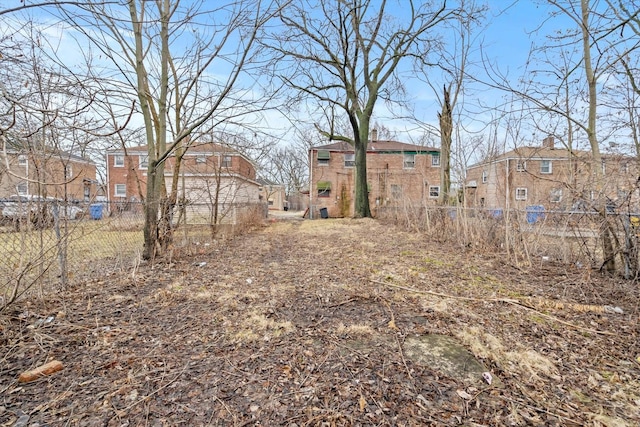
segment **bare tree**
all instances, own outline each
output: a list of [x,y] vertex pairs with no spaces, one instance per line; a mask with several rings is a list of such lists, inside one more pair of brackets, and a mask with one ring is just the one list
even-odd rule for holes
[[[455,115],[461,116],[461,112],[458,105],[458,99],[463,92],[470,73],[471,57],[474,50],[478,48],[477,40],[474,36],[475,27],[483,18],[485,8],[479,6],[473,1],[463,1],[461,7],[466,13],[458,14],[456,18],[447,22],[451,35],[445,43],[445,47],[436,51],[437,59],[421,57],[416,63],[416,77],[430,86],[437,98],[441,110],[438,115],[441,154],[440,179],[440,194],[439,203],[444,204],[448,203],[451,186],[451,161],[454,131],[456,127]],[[429,128],[429,124],[418,122],[422,128]],[[436,63],[439,67],[434,67],[432,62]],[[439,69],[442,73],[433,73]],[[456,117],[458,122],[462,117]]]
[[[85,6],[86,2],[71,1],[63,0],[41,1],[37,1],[33,3],[27,3],[23,0],[21,5],[19,6],[0,9],[0,16],[28,10],[30,9],[45,8],[51,6]],[[112,4],[117,2],[115,1],[111,1],[107,0],[99,3],[106,4]]]
[[[378,100],[392,102],[395,96],[402,92],[402,85],[397,72],[399,64],[407,57],[427,54],[436,40],[431,32],[442,22],[450,17],[455,11],[446,8],[446,2],[418,1],[407,0],[392,6],[393,1],[347,0],[333,2],[316,2],[305,0],[296,0],[278,15],[285,28],[285,32],[270,34],[263,42],[276,52],[277,74],[285,83],[296,91],[298,99],[309,99],[333,111],[342,111],[348,119],[353,136],[336,133],[333,115],[328,124],[316,126],[330,140],[346,141],[354,147],[356,172],[355,199],[355,216],[370,217],[366,170],[366,153],[371,119]],[[392,17],[392,10],[402,10],[400,14]]]
[[[264,108],[264,102],[244,96],[239,91],[240,77],[254,60],[254,48],[258,30],[273,16],[272,3],[259,0],[235,0],[206,9],[204,3],[161,0],[154,2],[138,0],[113,3],[89,3],[79,8],[61,10],[65,17],[91,41],[112,64],[122,80],[128,84],[138,102],[139,110],[143,120],[148,150],[148,165],[145,204],[144,250],[143,257],[149,259],[163,253],[172,240],[172,211],[176,203],[181,158],[200,133],[210,133],[218,124],[239,121],[244,114]],[[170,195],[166,191],[164,163],[171,155],[176,158]]]
[[77,140],[87,136],[86,129],[99,130],[100,126],[93,122],[91,111],[94,98],[93,88],[86,76],[74,73],[57,57],[59,48],[54,37],[42,33],[37,23],[27,18],[17,18],[5,15],[0,33],[0,49],[3,53],[0,62],[0,188],[3,193],[21,195],[15,201],[12,219],[17,231],[23,232],[22,239],[4,255],[10,257],[11,271],[0,272],[2,293],[0,311],[57,269],[60,286],[65,286],[69,277],[67,251],[72,227],[68,221],[71,201],[84,198],[84,185],[81,175],[86,176],[77,160],[82,160],[88,176],[92,176],[93,167],[81,157]]
[[[517,88],[510,84],[505,76],[494,77],[493,86],[506,90],[530,106],[532,116],[535,112],[560,117],[570,123],[568,141],[573,146],[573,138],[586,140],[591,154],[590,166],[593,179],[591,186],[598,198],[594,202],[594,208],[602,215],[601,240],[604,260],[603,267],[612,272],[615,268],[616,251],[614,245],[616,237],[612,230],[611,223],[607,218],[607,204],[603,189],[606,181],[602,166],[601,142],[609,130],[600,125],[598,111],[604,105],[601,97],[605,81],[623,59],[640,48],[640,39],[636,34],[624,33],[623,28],[631,22],[629,15],[621,19],[613,2],[600,2],[585,0],[545,0],[552,9],[551,17],[545,23],[554,22],[553,18],[561,19],[562,30],[554,30],[542,46],[534,46],[521,87]],[[569,101],[570,96],[581,101],[574,103]],[[543,64],[559,64],[545,69]],[[531,64],[537,64],[537,68],[531,69]],[[637,16],[636,10],[632,16]],[[562,60],[557,60],[559,54]]]

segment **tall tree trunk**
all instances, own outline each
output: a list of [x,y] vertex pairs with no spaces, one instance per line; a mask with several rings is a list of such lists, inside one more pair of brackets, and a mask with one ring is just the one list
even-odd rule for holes
[[372,217],[369,201],[368,192],[366,157],[369,135],[369,124],[368,119],[361,118],[356,129],[358,130],[355,134],[354,142],[355,156],[355,208],[354,217],[367,218]]
[[145,221],[144,228],[144,244],[143,257],[150,260],[155,256],[158,231],[158,202],[160,191],[158,183],[158,168],[156,142],[154,138],[158,129],[154,128],[150,102],[150,93],[146,79],[147,73],[144,64],[144,55],[142,28],[144,8],[138,13],[135,1],[130,1],[129,8],[135,43],[135,68],[137,79],[136,89],[144,122],[146,139],[148,150],[148,163],[146,197],[144,212]]
[[604,264],[605,269],[611,272],[615,271],[615,254],[612,239],[612,226],[607,216],[607,205],[605,196],[603,190],[603,182],[602,159],[597,138],[596,129],[597,121],[597,78],[593,69],[591,53],[591,42],[589,30],[589,17],[590,13],[589,4],[589,0],[581,0],[581,14],[582,20],[581,25],[584,59],[585,76],[587,80],[589,101],[588,112],[587,134],[592,154],[593,161],[592,166],[592,175],[595,181],[594,187],[598,195],[598,200],[597,209],[601,216],[603,223],[601,234]]
[[[160,19],[161,23],[160,36],[161,51],[160,66],[160,96],[158,102],[158,114],[157,151],[159,156],[166,152],[167,142],[167,118],[169,70],[169,38],[170,0],[162,0],[161,13]],[[158,223],[158,245],[155,246],[162,254],[168,247],[172,239],[171,221],[172,207],[166,195],[164,171],[164,161],[158,164],[158,169],[157,179],[162,181],[159,183],[162,190],[159,195],[160,217]]]
[[438,114],[441,136],[441,150],[440,191],[439,202],[444,205],[448,203],[451,184],[450,169],[450,163],[452,140],[452,131],[453,127],[452,110],[450,100],[450,89],[445,85],[443,88],[443,96],[442,112]]

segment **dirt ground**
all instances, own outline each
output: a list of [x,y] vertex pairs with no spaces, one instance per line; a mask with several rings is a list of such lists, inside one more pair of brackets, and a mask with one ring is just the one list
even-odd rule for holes
[[[417,425],[514,426],[632,426],[640,424],[640,360],[637,285],[574,267],[568,270],[547,260],[529,269],[511,265],[500,256],[459,248],[445,247],[427,236],[401,230],[374,220],[278,221],[217,245],[204,246],[197,255],[107,276],[38,300],[20,302],[0,316],[0,426],[270,426]],[[491,375],[491,385],[479,375],[467,379],[442,369],[436,362],[425,362],[409,343],[425,337],[444,335],[463,345]],[[53,360],[62,361],[63,370],[30,382],[18,382],[19,374]]]

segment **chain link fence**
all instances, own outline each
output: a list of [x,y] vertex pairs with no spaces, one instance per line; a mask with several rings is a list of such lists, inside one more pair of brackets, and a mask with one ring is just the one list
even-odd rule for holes
[[[0,200],[2,215],[0,222],[0,312],[23,294],[34,291],[42,292],[53,287],[63,288],[72,282],[107,276],[111,272],[135,268],[140,263],[143,244],[144,208],[142,203],[130,202],[79,204],[64,204],[58,200],[35,199],[23,200]],[[227,204],[214,207],[209,205],[177,206],[173,214],[173,250],[188,250],[211,242],[226,235],[240,232],[265,218],[268,210],[266,204]]]
[[639,273],[640,213],[611,210],[600,212],[585,210],[548,210],[541,206],[530,206],[525,209],[485,209],[457,207],[420,207],[404,206],[379,208],[376,213],[377,218],[398,224],[408,229],[427,234],[440,241],[474,250],[503,253],[511,263],[532,265],[539,262],[558,262],[570,265],[601,269],[611,259],[606,259],[603,249],[603,241],[610,245],[609,251],[615,258],[618,271],[627,279],[637,279]]

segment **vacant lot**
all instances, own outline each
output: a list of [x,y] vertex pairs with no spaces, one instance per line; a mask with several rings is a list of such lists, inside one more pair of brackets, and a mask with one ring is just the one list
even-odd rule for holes
[[[446,248],[427,236],[399,230],[374,220],[278,221],[241,237],[208,246],[196,257],[140,268],[123,275],[112,275],[48,297],[45,301],[23,301],[0,316],[0,425],[80,426],[267,425],[492,425],[632,426],[640,424],[640,381],[637,286],[582,269],[568,269],[543,260],[531,270],[504,263],[502,258],[463,248]],[[420,357],[429,350],[415,343],[431,337],[446,336],[465,347],[491,376],[491,384],[465,366],[452,370],[437,360]],[[64,370],[31,382],[17,382],[20,373],[53,360],[62,361]]]

